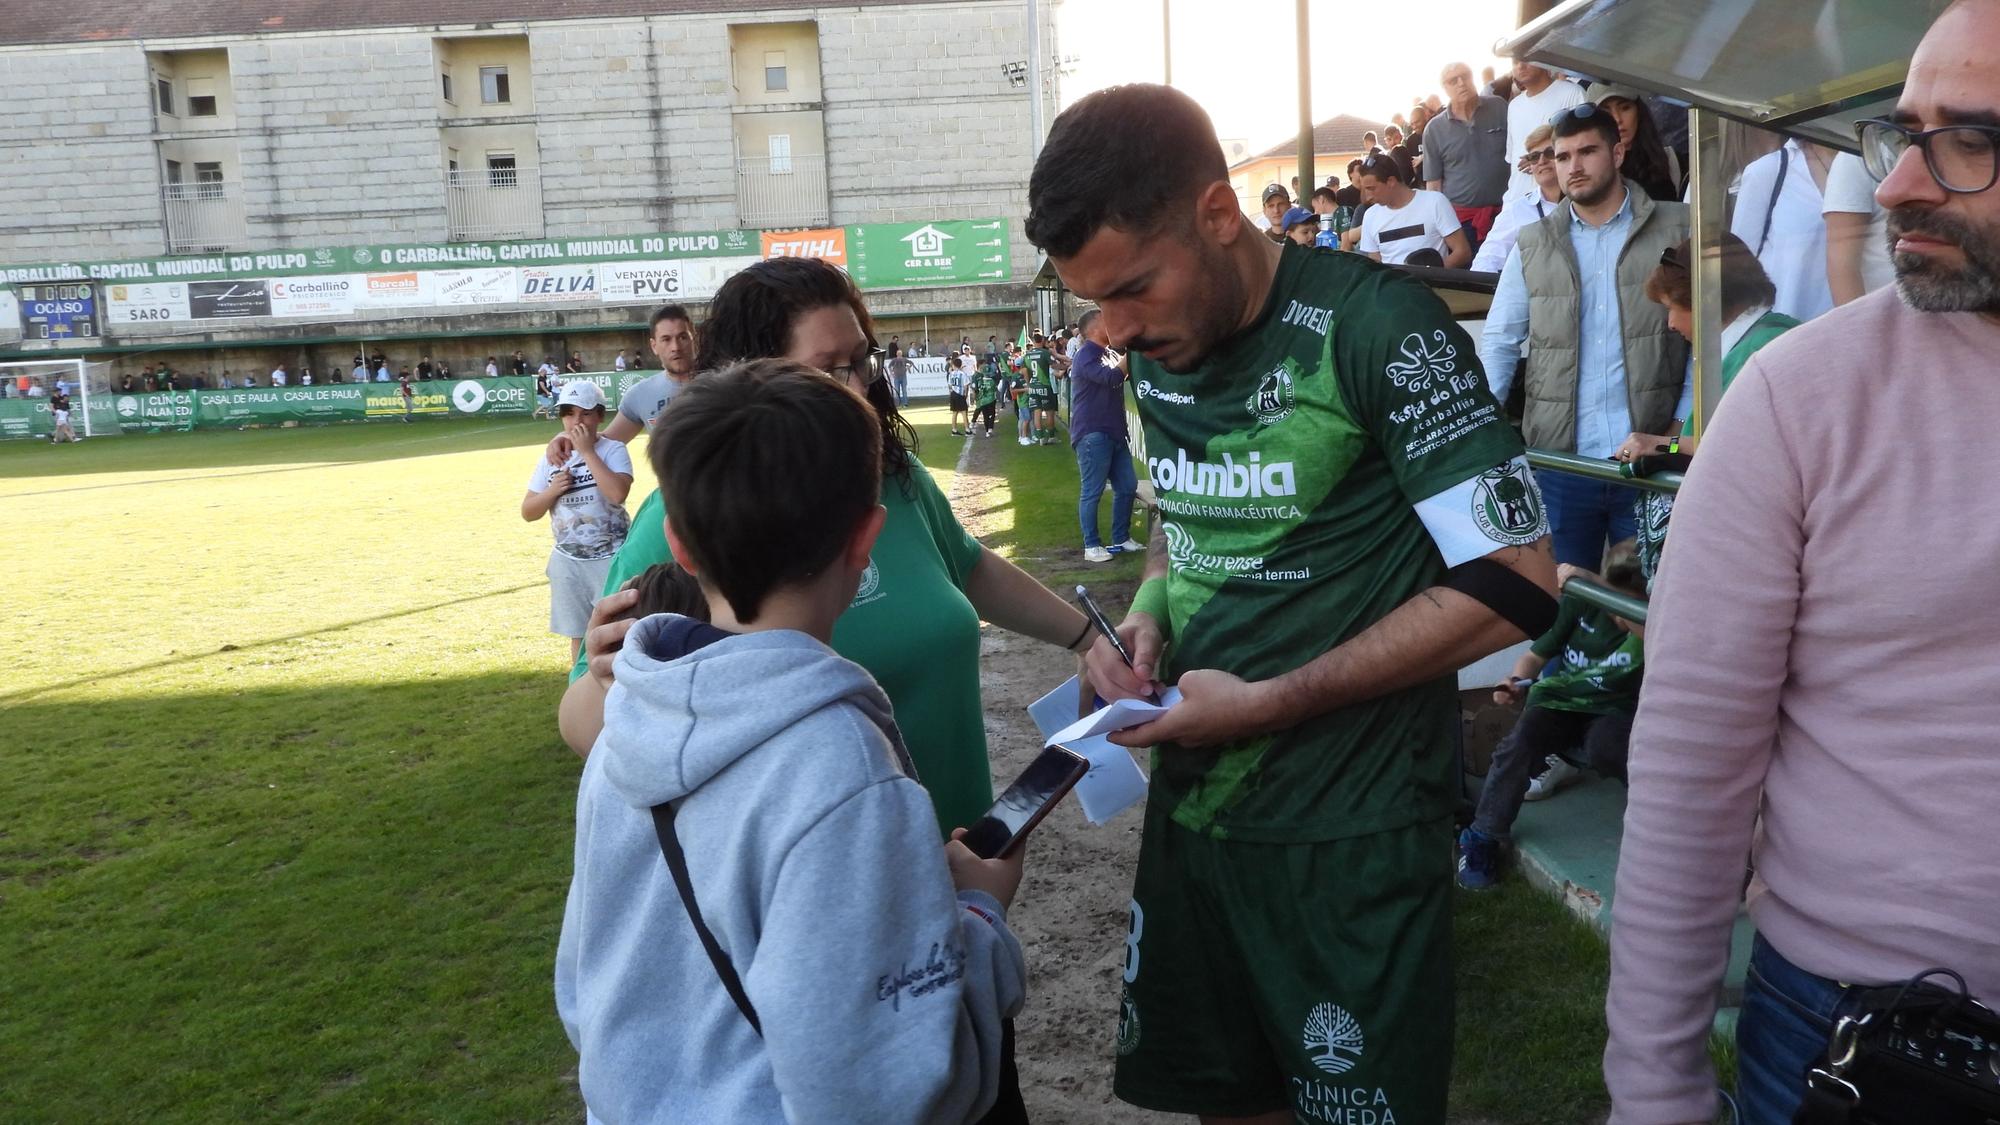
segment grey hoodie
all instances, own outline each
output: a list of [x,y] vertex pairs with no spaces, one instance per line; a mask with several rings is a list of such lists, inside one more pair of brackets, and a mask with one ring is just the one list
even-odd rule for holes
[[[981,892],[954,893],[930,800],[915,779],[885,696],[866,671],[804,634],[788,631],[717,635],[686,618],[660,614],[635,623],[617,659],[603,727],[579,783],[574,869],[556,961],[556,1007],[580,1058],[579,1081],[593,1120],[607,1122],[963,1122],[981,1117],[997,1096],[1002,1020],[1020,1010],[1026,969],[998,902]],[[675,801],[678,830],[700,912],[741,977],[764,1030],[761,1040],[733,1004],[693,930],[659,849],[649,807]]]

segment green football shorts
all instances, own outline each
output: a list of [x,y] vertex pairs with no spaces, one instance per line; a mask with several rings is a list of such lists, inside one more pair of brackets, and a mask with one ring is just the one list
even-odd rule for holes
[[1216,839],[1182,828],[1149,803],[1133,895],[1117,1042],[1115,1094],[1135,1106],[1183,1114],[1249,1116],[1288,1108],[1299,1121],[1341,1125],[1441,1125],[1445,1118],[1453,1039],[1451,935],[1452,843],[1448,819],[1355,838],[1304,844],[1258,844]]

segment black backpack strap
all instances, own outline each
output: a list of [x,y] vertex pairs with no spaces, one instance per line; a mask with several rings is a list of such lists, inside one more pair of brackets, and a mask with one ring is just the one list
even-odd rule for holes
[[1777,205],[1785,183],[1789,165],[1789,148],[1781,146],[1779,150],[1781,161],[1779,170],[1775,179],[1763,224],[1756,255],[1761,256],[1767,244]]
[[675,830],[675,814],[671,804],[663,803],[651,808],[659,844],[689,918],[724,987],[753,1030],[761,1038],[761,1024],[738,974],[700,913],[691,884],[685,857]]

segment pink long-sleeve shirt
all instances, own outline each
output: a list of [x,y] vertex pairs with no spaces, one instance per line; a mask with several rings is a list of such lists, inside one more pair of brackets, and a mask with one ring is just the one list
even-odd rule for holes
[[2000,1001],[2000,867],[1992,852],[2000,817],[2000,457],[2000,323],[1972,314],[1921,314],[1904,307],[1892,286],[1837,309],[1760,350],[1729,388],[1676,504],[1648,624],[1646,680],[1631,741],[1629,801],[1614,900],[1605,1074],[1618,1125],[1712,1121],[1714,1079],[1705,1051],[1747,858],[1757,871],[1746,898],[1753,922],[1777,951],[1803,969],[1838,981],[1880,984],[1935,966],[1955,967],[1987,1002]]

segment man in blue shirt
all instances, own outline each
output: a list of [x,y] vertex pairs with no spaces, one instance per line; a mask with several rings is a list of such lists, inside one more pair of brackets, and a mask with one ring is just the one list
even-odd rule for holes
[[1123,356],[1113,363],[1099,313],[1094,309],[1084,313],[1079,323],[1083,340],[1072,360],[1070,374],[1073,396],[1069,429],[1081,479],[1079,518],[1084,540],[1086,562],[1110,562],[1113,552],[1104,547],[1098,533],[1097,513],[1100,496],[1108,480],[1113,490],[1112,539],[1117,551],[1139,551],[1145,548],[1130,536],[1130,519],[1136,493],[1136,478],[1128,445],[1123,390],[1127,372]]
[[[1504,266],[1485,325],[1479,356],[1495,398],[1506,402],[1525,341],[1528,346],[1522,431],[1528,446],[1609,459],[1630,432],[1677,433],[1687,366],[1687,344],[1668,328],[1663,307],[1644,298],[1644,283],[1665,250],[1688,236],[1687,206],[1653,200],[1617,173],[1624,149],[1611,114],[1587,103],[1559,113],[1554,125],[1557,174],[1569,198],[1546,218],[1524,227]],[[1636,534],[1633,500],[1630,490],[1561,473],[1538,473],[1558,561],[1597,570],[1604,546]],[[1672,427],[1648,430],[1641,422]]]

